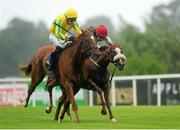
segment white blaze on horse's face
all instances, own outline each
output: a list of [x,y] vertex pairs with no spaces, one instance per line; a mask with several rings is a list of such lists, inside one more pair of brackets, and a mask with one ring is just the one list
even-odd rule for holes
[[114,61],[119,60],[120,60],[121,63],[124,63],[126,60],[126,58],[124,54],[122,54],[121,49],[117,47],[115,48],[116,54],[114,57]]
[[121,49],[117,47],[116,46],[115,50],[117,54],[120,54],[121,53]]
[[[95,37],[93,36],[89,37],[93,40],[94,43],[95,41]],[[99,49],[98,45],[97,46]]]
[[94,42],[94,36],[91,36],[91,38]]

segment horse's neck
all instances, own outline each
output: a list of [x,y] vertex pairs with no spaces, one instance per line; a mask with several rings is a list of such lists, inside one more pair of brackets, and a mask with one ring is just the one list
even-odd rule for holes
[[108,58],[108,51],[104,50],[106,51],[104,51],[101,53],[101,57],[100,58],[97,62],[101,67],[102,68],[107,68],[107,67],[110,62]]
[[70,47],[66,49],[70,50],[68,51],[68,55],[72,62],[72,66],[73,65],[80,62],[81,59],[78,57],[81,57],[81,53],[80,52],[82,45],[79,43],[73,43],[71,44],[75,44]]

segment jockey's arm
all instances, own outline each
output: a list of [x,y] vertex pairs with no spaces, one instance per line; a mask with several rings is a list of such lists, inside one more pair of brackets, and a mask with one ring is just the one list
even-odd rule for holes
[[[65,36],[62,32],[62,30],[58,25],[54,24],[55,32],[55,36],[58,40],[59,39],[65,40],[66,38],[66,34]],[[58,23],[56,19],[54,22],[55,23],[56,23],[60,25],[61,27],[62,25],[60,24],[62,24],[60,19]]]
[[75,21],[73,25],[73,27],[76,32],[76,33],[81,34],[82,33],[79,27],[77,22]]
[[107,36],[105,39],[105,41],[108,45],[112,45],[113,44],[111,38]]

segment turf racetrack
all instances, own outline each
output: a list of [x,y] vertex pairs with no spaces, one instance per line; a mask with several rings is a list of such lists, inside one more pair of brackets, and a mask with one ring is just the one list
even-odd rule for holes
[[72,123],[65,115],[65,119],[62,123],[58,123],[58,122],[53,120],[54,112],[55,114],[55,109],[52,110],[54,111],[50,114],[46,114],[45,112],[45,108],[43,107],[31,107],[27,108],[19,107],[1,107],[0,105],[0,128],[15,128],[17,129],[22,128],[26,129],[31,128],[47,128],[51,129],[56,128],[60,129],[61,128],[99,128],[103,129],[104,128],[108,129],[111,128],[111,129],[116,128],[131,128],[129,129],[136,128],[172,128],[180,128],[180,106],[170,106],[166,107],[166,106],[161,107],[151,106],[137,106],[139,107],[126,106],[112,107],[112,110],[115,117],[118,122],[117,123],[113,123],[110,121],[108,116],[103,116],[100,112],[101,108],[100,106],[96,106],[92,107],[84,106],[79,107],[79,111],[81,123],[79,124],[75,123],[75,118],[73,112],[71,111],[72,117],[73,115],[73,119]]

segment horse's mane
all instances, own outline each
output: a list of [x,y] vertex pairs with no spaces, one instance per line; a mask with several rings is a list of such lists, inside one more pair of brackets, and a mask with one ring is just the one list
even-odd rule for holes
[[99,48],[100,52],[104,51],[110,46],[103,46]]
[[118,47],[121,48],[121,46],[119,42],[113,42],[112,46],[114,47]]
[[120,43],[116,42],[110,45],[100,47],[99,49],[101,52],[106,50],[107,48],[112,47],[119,47],[120,49]]
[[[66,44],[68,45],[64,48],[66,49],[72,47],[78,42],[81,37],[81,34],[76,34],[74,37],[75,40],[71,42],[73,43]],[[68,41],[67,40],[67,42],[68,42]]]

